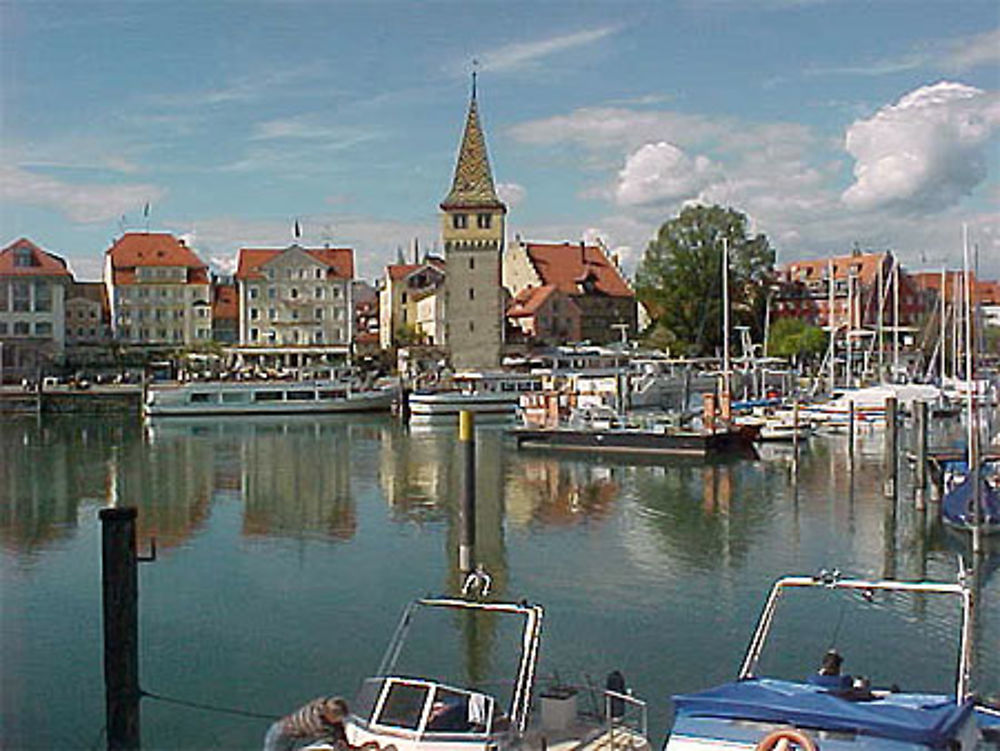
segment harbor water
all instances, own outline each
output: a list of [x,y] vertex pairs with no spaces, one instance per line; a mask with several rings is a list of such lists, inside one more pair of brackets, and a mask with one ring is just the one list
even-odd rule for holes
[[[5,418],[0,427],[0,691],[3,749],[88,749],[105,747],[99,509],[112,503],[138,507],[138,552],[146,554],[155,536],[157,557],[139,570],[140,662],[142,746],[147,749],[259,748],[270,720],[321,694],[353,695],[363,678],[375,670],[405,604],[416,596],[458,592],[460,456],[455,428],[408,429],[389,416],[166,419],[145,426],[133,417]],[[648,701],[650,732],[659,747],[670,725],[670,696],[734,678],[771,582],[778,576],[837,568],[846,575],[954,581],[966,537],[941,528],[935,503],[915,509],[910,466],[901,459],[899,498],[885,498],[881,434],[860,434],[851,471],[845,436],[814,437],[803,445],[796,465],[791,446],[763,446],[759,459],[712,462],[667,459],[648,463],[519,452],[499,428],[477,429],[476,559],[491,573],[497,598],[536,601],[546,608],[540,676],[600,687],[611,670],[621,670],[634,693]],[[953,691],[958,638],[958,605],[899,598],[875,602],[870,614],[854,615],[853,604],[791,606],[762,665],[801,679],[831,645],[841,650],[848,671],[872,677],[873,684]],[[981,572],[974,684],[984,694],[1000,693],[1000,578],[989,558]],[[450,643],[457,670],[476,675],[489,670],[495,634],[471,633],[444,621],[428,642]],[[931,445],[948,440],[938,431]]]

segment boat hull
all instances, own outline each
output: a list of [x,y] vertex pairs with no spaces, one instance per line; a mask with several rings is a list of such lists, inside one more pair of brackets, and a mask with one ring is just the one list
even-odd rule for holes
[[301,384],[295,383],[235,384],[208,384],[150,387],[142,408],[146,417],[175,417],[286,414],[318,414],[387,411],[391,410],[396,394],[394,389],[352,390],[343,386],[320,383]]
[[688,456],[701,457],[721,453],[743,451],[751,448],[752,440],[743,431],[707,432],[661,432],[642,430],[608,430],[561,428],[517,428],[509,432],[515,437],[518,447],[564,451],[597,452],[630,455],[663,456]]

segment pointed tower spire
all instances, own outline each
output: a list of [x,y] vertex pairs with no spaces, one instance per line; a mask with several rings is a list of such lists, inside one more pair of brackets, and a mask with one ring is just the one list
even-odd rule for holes
[[472,91],[462,140],[459,151],[451,189],[440,205],[443,210],[462,208],[496,208],[507,209],[496,193],[484,136],[478,116],[476,70],[472,74]]

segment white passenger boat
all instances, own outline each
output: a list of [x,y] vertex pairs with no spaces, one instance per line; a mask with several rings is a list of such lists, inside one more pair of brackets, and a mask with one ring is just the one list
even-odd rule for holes
[[143,405],[144,414],[149,417],[266,414],[325,413],[373,411],[389,411],[398,392],[395,388],[367,386],[355,380],[338,379],[310,381],[202,381],[173,384],[155,384],[148,387]]
[[515,415],[520,397],[523,393],[541,390],[543,381],[538,377],[525,374],[509,373],[488,373],[470,372],[453,375],[444,382],[431,387],[418,389],[409,394],[408,401],[411,422],[426,423],[438,421],[453,422],[460,411],[471,411],[478,417],[508,420]]
[[[851,580],[842,578],[836,573],[823,572],[817,577],[788,576],[774,583],[736,681],[703,691],[674,697],[675,721],[664,751],[704,751],[710,749],[773,751],[777,749],[803,751],[925,751],[931,749],[972,751],[985,733],[986,711],[975,707],[969,679],[972,672],[973,591],[962,578],[956,583]],[[841,657],[832,649],[824,657],[820,671],[804,680],[786,680],[758,675],[759,661],[772,627],[778,602],[790,589],[813,589],[821,593],[855,593],[863,603],[903,594],[954,598],[962,609],[955,694],[940,693],[873,687],[867,678],[840,674]]]
[[[347,739],[352,746],[382,749],[390,745],[399,751],[499,751],[505,749],[596,750],[650,751],[646,735],[646,705],[624,691],[604,690],[603,717],[586,716],[576,704],[576,690],[561,686],[535,696],[543,614],[542,606],[525,603],[483,602],[460,598],[424,598],[412,602],[405,612],[376,675],[364,681],[344,723]],[[413,676],[399,666],[409,629],[428,610],[467,633],[484,630],[498,618],[512,628],[502,633],[511,637],[512,658],[514,675],[485,685],[441,677],[442,665],[433,667],[434,675]],[[313,751],[336,749],[332,743],[319,742],[307,747]]]

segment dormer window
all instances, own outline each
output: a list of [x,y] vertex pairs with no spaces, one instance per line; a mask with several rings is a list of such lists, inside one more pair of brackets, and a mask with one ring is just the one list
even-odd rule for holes
[[35,265],[33,253],[29,247],[17,247],[14,251],[14,263],[15,267],[30,267]]
[[481,213],[477,215],[477,227],[480,229],[488,229],[491,227],[491,223],[492,215],[487,213]]
[[455,214],[452,216],[453,226],[454,229],[463,229],[467,228],[468,220],[468,216],[465,214]]

